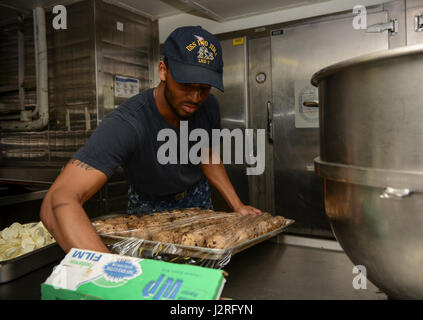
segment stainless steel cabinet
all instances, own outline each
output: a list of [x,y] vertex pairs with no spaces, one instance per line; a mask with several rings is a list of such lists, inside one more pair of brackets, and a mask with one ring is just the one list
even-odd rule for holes
[[[273,121],[275,201],[276,213],[285,215],[296,220],[296,225],[292,228],[301,233],[307,233],[319,235],[330,235],[330,228],[324,211],[322,181],[314,172],[313,159],[319,155],[318,108],[304,107],[302,103],[306,100],[318,99],[317,89],[310,84],[310,80],[313,73],[326,66],[356,56],[388,48],[388,32],[376,33],[367,33],[363,30],[354,30],[352,23],[352,17],[337,19],[284,28],[280,35],[271,36]],[[367,15],[367,25],[387,22],[387,12],[381,12]]]
[[[367,33],[363,30],[354,30],[352,22],[354,16],[345,14],[288,24],[272,31],[263,37],[251,37],[247,36],[221,41],[224,61],[224,76],[225,94],[215,93],[221,105],[222,127],[265,129],[266,169],[262,176],[246,176],[245,165],[226,165],[228,172],[234,186],[243,201],[275,214],[281,215],[297,220],[289,231],[297,233],[331,237],[332,233],[324,210],[322,180],[314,172],[313,159],[319,155],[319,110],[315,107],[306,107],[302,104],[308,100],[318,100],[317,90],[309,83],[313,73],[324,67],[349,58],[385,49],[389,46],[388,31],[377,33]],[[388,22],[388,14],[385,10],[367,14],[367,25]]]

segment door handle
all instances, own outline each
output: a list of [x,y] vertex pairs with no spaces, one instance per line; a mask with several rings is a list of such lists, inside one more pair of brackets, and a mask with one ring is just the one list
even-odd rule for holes
[[271,144],[273,141],[273,112],[271,106],[271,102],[269,101],[268,100],[266,104],[267,108],[267,127],[268,139]]
[[369,26],[366,30],[365,32],[368,33],[380,33],[385,31],[388,30],[388,31],[391,35],[395,35],[398,31],[398,21],[399,20],[395,19],[393,20],[392,20],[387,23],[381,23]]
[[312,101],[307,101],[303,102],[303,106],[308,107],[317,107],[318,109],[319,105],[319,104],[317,100],[310,100]]

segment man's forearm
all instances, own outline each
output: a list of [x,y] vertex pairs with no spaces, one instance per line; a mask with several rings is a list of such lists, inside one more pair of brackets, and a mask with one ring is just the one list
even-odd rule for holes
[[201,164],[201,168],[203,173],[208,180],[213,184],[231,208],[235,211],[244,204],[242,202],[239,198],[234,188],[227,175],[226,170],[223,164],[214,164],[210,163],[208,164]]
[[103,252],[110,252],[101,240],[79,201],[71,197],[63,196],[59,194],[46,195],[41,208],[41,218],[43,223],[56,240],[62,249],[67,252],[73,247],[82,249],[86,249]]

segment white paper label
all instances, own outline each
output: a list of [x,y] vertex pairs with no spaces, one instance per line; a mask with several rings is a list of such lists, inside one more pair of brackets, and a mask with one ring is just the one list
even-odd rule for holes
[[139,80],[137,79],[127,77],[119,76],[115,76],[114,91],[114,93],[115,97],[119,97],[128,98],[133,96],[139,93]]

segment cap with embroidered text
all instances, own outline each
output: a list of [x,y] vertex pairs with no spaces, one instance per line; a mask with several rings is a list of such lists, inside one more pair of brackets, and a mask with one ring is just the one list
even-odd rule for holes
[[186,26],[175,29],[167,38],[163,46],[162,54],[167,57],[171,75],[176,82],[183,83],[208,84],[224,92],[223,79],[223,63],[221,46],[217,38],[200,26]]

